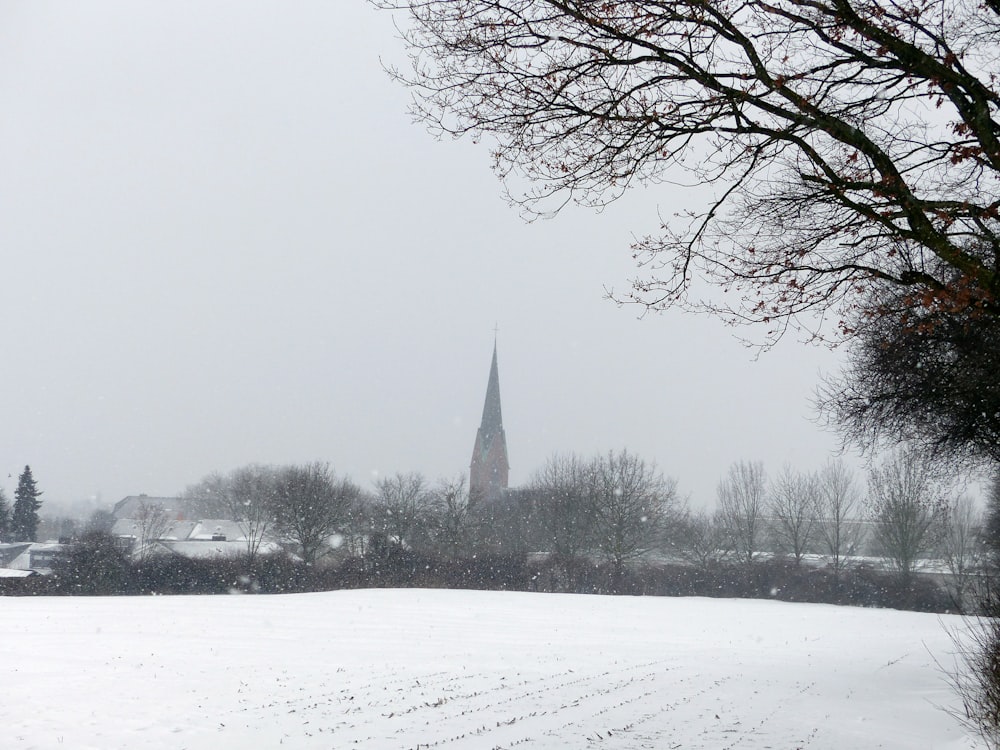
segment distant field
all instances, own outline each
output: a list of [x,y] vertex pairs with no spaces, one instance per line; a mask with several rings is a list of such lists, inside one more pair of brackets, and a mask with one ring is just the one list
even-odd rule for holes
[[878,748],[959,750],[978,746],[943,709],[954,701],[934,658],[947,664],[952,646],[943,625],[959,626],[960,619],[904,612],[742,600],[639,598],[426,590],[374,590],[279,596],[2,599],[4,637],[0,653],[6,683],[0,703],[3,748],[226,750],[268,748],[456,749],[533,748],[846,750]]

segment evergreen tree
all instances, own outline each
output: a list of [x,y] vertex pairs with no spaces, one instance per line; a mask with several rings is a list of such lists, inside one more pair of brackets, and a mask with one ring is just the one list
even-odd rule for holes
[[24,470],[20,476],[16,491],[11,524],[11,535],[15,541],[35,541],[39,522],[38,511],[41,506],[41,502],[38,498],[42,493],[38,490],[29,465]]

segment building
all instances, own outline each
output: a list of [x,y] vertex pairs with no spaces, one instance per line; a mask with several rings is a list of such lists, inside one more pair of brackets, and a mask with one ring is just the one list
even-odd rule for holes
[[200,514],[195,502],[186,498],[170,497],[158,497],[141,494],[126,497],[116,503],[112,511],[115,520],[137,518],[155,507],[162,510],[169,519],[179,521],[197,519]]
[[470,496],[477,500],[494,501],[508,489],[509,465],[506,439],[503,426],[499,382],[496,342],[494,342],[493,352],[481,424],[477,432],[470,468],[469,481]]
[[134,557],[171,553],[190,558],[232,557],[246,554],[252,546],[258,554],[274,554],[282,551],[281,545],[269,534],[258,536],[250,543],[247,526],[236,521],[226,519],[188,520],[174,521],[166,513],[144,518],[121,518],[116,520],[111,532]]
[[28,572],[14,573],[10,571],[32,571],[46,575],[51,573],[56,562],[66,549],[66,545],[53,542],[25,542],[0,545],[0,565],[4,571],[0,576],[5,577],[21,576],[28,575]]

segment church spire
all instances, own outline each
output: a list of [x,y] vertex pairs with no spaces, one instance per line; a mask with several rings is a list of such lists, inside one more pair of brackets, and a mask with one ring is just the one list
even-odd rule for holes
[[492,436],[503,432],[498,369],[496,342],[494,346],[482,418],[480,430],[487,435]]
[[496,340],[495,340],[481,423],[476,438],[470,469],[470,491],[474,497],[481,499],[496,499],[508,485],[509,466],[505,434],[503,427],[499,382]]

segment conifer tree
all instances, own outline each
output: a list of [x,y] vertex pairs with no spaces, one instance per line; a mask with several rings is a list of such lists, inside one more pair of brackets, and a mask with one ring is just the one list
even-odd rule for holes
[[15,500],[11,522],[11,535],[15,541],[35,541],[39,522],[38,511],[41,506],[41,502],[38,498],[43,493],[38,490],[29,465],[24,470],[20,475],[18,485],[15,491]]

